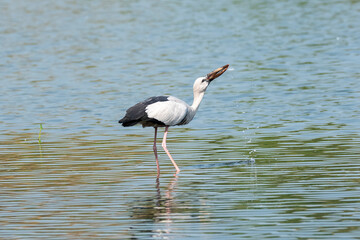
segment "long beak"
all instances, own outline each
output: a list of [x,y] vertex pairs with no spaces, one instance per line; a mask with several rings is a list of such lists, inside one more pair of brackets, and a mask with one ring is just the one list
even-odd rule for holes
[[227,65],[226,65],[222,67],[218,68],[210,73],[206,75],[208,76],[206,77],[208,81],[211,81],[219,77],[220,76],[228,69],[229,65],[228,63]]

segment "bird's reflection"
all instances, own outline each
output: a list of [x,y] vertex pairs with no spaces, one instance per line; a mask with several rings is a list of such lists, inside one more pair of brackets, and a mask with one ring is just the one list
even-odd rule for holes
[[[174,190],[176,187],[179,178],[179,174],[175,174],[168,184],[165,191],[161,188],[161,183],[159,175],[157,177],[155,181],[155,194],[152,195],[152,197],[146,197],[133,203],[137,205],[132,207],[132,218],[137,220],[141,220],[142,224],[145,222],[154,224],[153,228],[147,228],[146,230],[142,230],[143,234],[146,232],[157,235],[165,235],[171,233],[172,221],[172,213],[176,212],[177,208],[176,204],[174,200]],[[158,223],[162,225],[161,229],[154,225]],[[133,234],[138,235],[134,231]]]
[[[166,178],[158,173],[158,175],[151,184],[150,188],[143,189],[143,195],[129,203],[132,221],[132,226],[129,230],[129,234],[135,239],[139,238],[150,239],[157,238],[161,239],[166,238],[178,231],[179,223],[189,220],[195,224],[205,224],[211,220],[211,209],[208,201],[209,197],[206,191],[201,191],[202,188],[208,188],[208,185],[197,184],[197,188],[188,187],[200,179],[194,175],[192,180],[186,179],[178,189],[179,183],[182,175],[177,174],[170,178]],[[242,187],[239,187],[239,191],[245,191],[248,195],[252,195],[249,200],[244,201],[240,200],[235,206],[240,209],[247,209],[252,204],[256,197],[257,174],[255,164],[255,159],[245,161],[237,161],[225,162],[221,164],[206,164],[193,166],[189,166],[189,169],[211,168],[229,166],[238,166],[251,164],[249,179],[253,181]],[[223,185],[225,189],[230,185],[219,178],[219,184]],[[243,178],[239,178],[239,182],[243,182]]]
[[157,203],[157,207],[158,207],[160,211],[161,209],[164,211],[157,212],[160,214],[156,216],[157,221],[162,221],[171,222],[170,214],[172,213],[172,208],[176,208],[176,206],[174,202],[173,192],[178,180],[178,174],[175,174],[173,179],[171,180],[166,189],[165,193],[163,197],[161,196],[160,183],[160,179],[158,176],[156,179],[156,187],[158,199]]

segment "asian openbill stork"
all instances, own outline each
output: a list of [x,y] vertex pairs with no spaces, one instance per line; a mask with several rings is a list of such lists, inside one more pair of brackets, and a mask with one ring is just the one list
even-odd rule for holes
[[157,131],[157,127],[165,127],[165,131],[162,143],[162,146],[172,162],[178,173],[180,170],[176,163],[169,152],[166,146],[167,135],[169,126],[184,125],[189,123],[194,117],[204,96],[205,92],[211,81],[220,76],[228,69],[229,65],[228,64],[215,70],[203,77],[197,78],[194,83],[193,88],[194,98],[193,103],[191,106],[176,97],[170,96],[159,96],[151,97],[131,107],[126,111],[126,115],[119,121],[124,127],[132,126],[138,124],[142,124],[143,127],[154,127],[155,131],[153,149],[155,155],[158,173],[159,175],[160,171],[156,145]]

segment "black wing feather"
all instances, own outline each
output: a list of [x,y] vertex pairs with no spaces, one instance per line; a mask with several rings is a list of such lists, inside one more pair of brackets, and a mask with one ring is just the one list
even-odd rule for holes
[[158,120],[148,118],[148,117],[145,110],[148,105],[158,102],[168,101],[168,96],[157,96],[155,97],[151,97],[143,101],[136,104],[128,109],[127,108],[126,114],[123,118],[119,120],[119,124],[120,122],[125,127],[132,126],[143,121],[156,121]]

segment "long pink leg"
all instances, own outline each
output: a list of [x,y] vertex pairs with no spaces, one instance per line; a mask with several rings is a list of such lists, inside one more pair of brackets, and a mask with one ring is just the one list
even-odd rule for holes
[[176,163],[169,152],[166,146],[166,142],[168,130],[169,126],[166,126],[165,129],[164,138],[163,136],[162,146],[165,151],[169,157],[173,164],[176,169],[177,172],[181,171],[180,170]]
[[155,132],[154,139],[153,150],[155,155],[157,167],[158,176],[160,174],[160,170],[158,157],[157,152],[156,142],[157,136],[157,127],[153,127],[155,128]]

